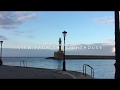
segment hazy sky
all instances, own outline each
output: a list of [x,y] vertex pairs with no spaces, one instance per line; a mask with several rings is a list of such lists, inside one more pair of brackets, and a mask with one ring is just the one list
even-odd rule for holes
[[[75,49],[75,48],[70,49],[73,45],[78,45],[82,46],[80,50],[79,48],[80,53],[78,53],[78,49],[75,54],[86,54],[84,52],[86,51],[86,53],[89,52],[88,54],[102,54],[106,53],[110,54],[114,54],[114,44],[115,37],[114,33],[115,29],[114,24],[114,11],[0,11],[0,40],[3,40],[3,48],[7,48],[12,53],[8,54],[8,51],[4,50],[3,53],[4,56],[15,55],[16,56],[23,55],[17,53],[19,52],[21,47],[30,48],[32,49],[30,52],[34,52],[35,50],[33,49],[36,49],[37,53],[39,48],[39,52],[40,51],[40,47],[43,46],[50,48],[48,49],[50,50],[54,48],[49,46],[52,45],[58,45],[58,41],[61,36],[62,42],[63,45],[63,35],[62,33],[64,30],[67,31],[66,40],[66,45],[71,45],[69,49],[68,54],[70,50],[70,54],[74,54],[71,52]],[[97,52],[96,50],[90,50],[92,46],[95,46],[95,49],[97,48]],[[46,49],[46,53],[44,50],[44,55],[48,56],[49,55]],[[27,56],[29,56],[29,53],[27,49],[24,53],[27,53]],[[15,50],[16,48],[16,52],[14,51],[17,54],[11,54],[13,53],[13,49]],[[55,52],[59,48],[53,47],[56,49]],[[31,54],[34,56],[35,55],[36,56],[36,53]],[[108,45],[109,49],[107,47]],[[11,49],[8,48],[13,48]]]

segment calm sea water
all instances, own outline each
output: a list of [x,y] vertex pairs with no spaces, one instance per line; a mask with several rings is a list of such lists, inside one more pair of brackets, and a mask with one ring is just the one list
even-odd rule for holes
[[[66,62],[66,70],[70,70],[74,71],[83,72],[83,64],[87,64],[94,68],[94,78],[103,79],[114,79],[115,69],[114,65],[115,61],[114,59],[101,59],[103,60],[99,59],[87,59],[75,60],[77,59],[71,60],[67,59]],[[20,58],[16,57],[12,57],[6,58],[8,57],[3,57],[2,60],[4,65],[16,66],[20,66],[20,63],[22,67],[23,65],[23,64],[27,65],[27,67],[43,68],[51,69],[55,69],[62,70],[62,66],[63,60],[59,60],[45,59],[44,57],[40,58],[42,57],[35,57],[37,58],[33,57],[32,58],[30,57],[18,57]],[[91,70],[88,66],[87,68],[86,66],[87,74],[91,75]],[[24,61],[24,63],[23,62],[21,61]]]

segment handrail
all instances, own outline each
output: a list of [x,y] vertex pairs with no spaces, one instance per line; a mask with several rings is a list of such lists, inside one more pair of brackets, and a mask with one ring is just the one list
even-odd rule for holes
[[24,67],[27,66],[27,62],[23,60],[20,61],[20,66],[22,66],[22,63]]
[[[90,65],[86,64],[84,64],[83,67],[83,76],[84,74],[86,78],[86,66],[90,67],[91,69],[91,75],[94,79],[94,70]],[[85,68],[84,69],[84,67],[85,67]]]

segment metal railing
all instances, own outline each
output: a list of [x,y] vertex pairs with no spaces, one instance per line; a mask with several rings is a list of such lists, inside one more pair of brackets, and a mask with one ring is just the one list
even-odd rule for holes
[[86,78],[86,66],[87,66],[91,68],[91,75],[94,79],[94,70],[90,65],[86,64],[84,64],[83,67],[83,74]]
[[27,66],[27,62],[23,60],[20,61],[20,66],[28,67]]

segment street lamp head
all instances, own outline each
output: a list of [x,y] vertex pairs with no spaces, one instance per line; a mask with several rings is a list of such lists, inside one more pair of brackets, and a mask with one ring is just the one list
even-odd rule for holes
[[66,37],[67,32],[65,31],[62,32],[64,37]]
[[0,41],[2,44],[3,42],[4,41]]

